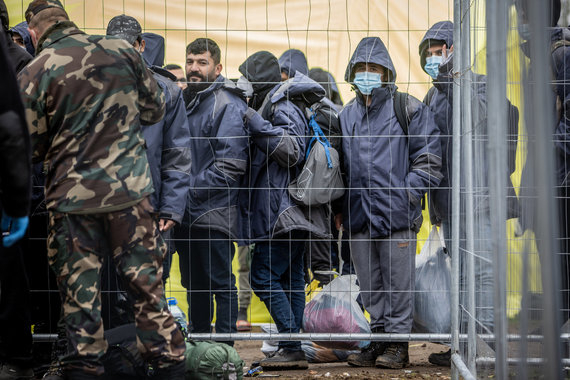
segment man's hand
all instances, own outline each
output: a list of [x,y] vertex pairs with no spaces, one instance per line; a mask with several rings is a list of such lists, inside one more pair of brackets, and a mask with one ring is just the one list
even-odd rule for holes
[[11,217],[4,213],[3,213],[1,222],[1,226],[3,237],[3,247],[10,247],[13,245],[24,236],[29,223],[29,219],[28,216],[15,218]]
[[160,219],[159,222],[159,231],[163,232],[167,231],[176,225],[176,222],[172,220],[168,219]]
[[338,231],[342,231],[340,230],[343,229],[343,217],[342,213],[338,213],[340,214],[336,214],[334,218],[335,222],[335,225]]

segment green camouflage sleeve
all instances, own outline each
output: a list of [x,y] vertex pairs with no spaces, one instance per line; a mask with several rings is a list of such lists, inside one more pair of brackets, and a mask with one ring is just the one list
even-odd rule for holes
[[165,110],[165,97],[153,76],[151,72],[146,66],[141,56],[136,60],[136,70],[139,77],[139,85],[138,89],[139,95],[139,100],[140,120],[142,125],[151,125],[159,122],[163,118]]
[[46,90],[42,85],[42,81],[31,77],[30,73],[26,68],[19,73],[18,79],[20,90],[25,111],[28,128],[30,135],[30,139],[32,151],[32,161],[35,163],[43,161],[48,150],[49,146],[49,140],[45,98]]

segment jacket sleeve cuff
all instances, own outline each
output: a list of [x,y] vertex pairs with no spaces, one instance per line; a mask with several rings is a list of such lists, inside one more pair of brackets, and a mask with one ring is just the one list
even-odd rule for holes
[[179,214],[172,212],[164,211],[160,211],[159,214],[159,219],[167,219],[172,220],[179,224],[181,224],[183,216]]

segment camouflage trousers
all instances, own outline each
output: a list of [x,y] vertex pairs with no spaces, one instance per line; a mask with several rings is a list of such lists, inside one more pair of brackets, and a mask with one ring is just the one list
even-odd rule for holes
[[134,301],[134,308],[138,348],[147,362],[156,367],[166,367],[184,360],[185,344],[181,333],[168,309],[165,299],[162,278],[162,263],[166,250],[166,245],[159,234],[151,205],[147,198],[135,205],[115,212],[82,215],[50,212],[48,244],[48,258],[50,266],[56,275],[63,306],[63,318],[68,340],[68,354],[61,358],[62,365],[69,369],[78,369],[98,375],[104,372],[100,360],[107,348],[101,315],[101,302],[100,289],[102,264],[105,255],[111,256],[128,292]]

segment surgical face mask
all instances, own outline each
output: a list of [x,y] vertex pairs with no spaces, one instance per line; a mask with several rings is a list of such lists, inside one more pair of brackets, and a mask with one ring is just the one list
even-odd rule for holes
[[246,78],[243,75],[238,79],[237,83],[237,87],[244,92],[244,93],[247,98],[251,98],[253,94],[253,88],[251,82]]
[[443,60],[443,56],[432,56],[426,58],[426,65],[425,63],[424,69],[433,79],[437,79],[437,78],[439,71],[439,67]]
[[380,87],[382,85],[381,74],[377,73],[365,72],[360,72],[355,74],[353,82],[359,90],[363,95],[370,95],[373,89]]

